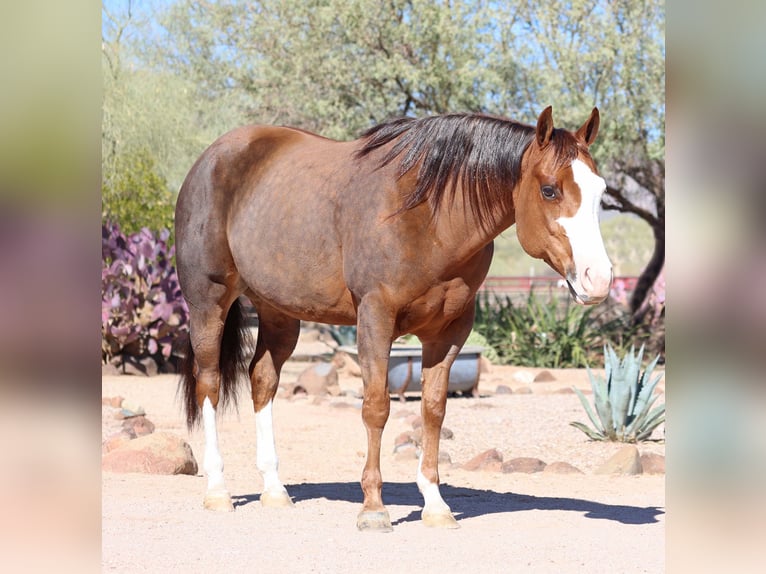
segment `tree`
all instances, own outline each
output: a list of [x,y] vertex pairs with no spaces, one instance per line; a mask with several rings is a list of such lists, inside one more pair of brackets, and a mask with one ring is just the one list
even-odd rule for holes
[[[216,125],[229,127],[248,122],[288,124],[342,139],[354,137],[371,125],[397,115],[422,115],[454,111],[479,111],[498,113],[532,123],[545,105],[553,104],[557,125],[578,126],[596,104],[602,112],[602,131],[592,151],[609,186],[602,207],[636,215],[651,225],[655,250],[639,281],[631,306],[636,316],[664,262],[664,8],[661,0],[571,0],[564,2],[469,0],[228,0],[178,0],[162,7],[157,25],[134,43],[140,47],[131,55],[143,84],[176,82],[184,88],[157,92],[166,111],[187,113],[200,135]],[[183,148],[184,138],[174,139],[183,130],[169,129],[156,140],[174,142],[170,148]],[[183,152],[166,160],[187,170],[191,162]],[[150,124],[163,124],[164,116]]]
[[630,304],[636,323],[643,318],[642,306],[664,266],[665,250],[665,125],[664,4],[659,0],[620,0],[607,2],[599,0],[575,0],[565,3],[527,2],[523,16],[523,26],[532,40],[525,48],[525,81],[530,99],[541,105],[551,102],[562,121],[574,125],[596,105],[602,113],[602,128],[592,151],[607,182],[607,190],[602,205],[604,209],[634,214],[650,225],[654,239],[654,249],[648,264],[640,276]]
[[178,189],[194,161],[211,140],[239,119],[220,106],[201,107],[195,88],[184,75],[170,71],[153,60],[151,41],[155,32],[155,14],[151,6],[131,0],[106,2],[102,6],[102,69],[103,75],[102,132],[102,218],[119,224],[124,231],[132,233],[145,226],[155,231],[173,227],[174,191]]
[[511,68],[499,72],[497,66],[491,65],[492,53],[478,38],[492,39],[500,27],[487,2],[415,0],[382,2],[367,0],[294,0],[249,2],[236,0],[214,5],[199,0],[184,0],[173,5],[163,21],[171,38],[163,57],[179,73],[193,76],[201,95],[215,100],[224,94],[238,102],[249,121],[294,125],[335,138],[351,138],[370,126],[392,116],[432,114],[458,110],[484,111],[499,94],[507,95],[514,83],[510,79]]

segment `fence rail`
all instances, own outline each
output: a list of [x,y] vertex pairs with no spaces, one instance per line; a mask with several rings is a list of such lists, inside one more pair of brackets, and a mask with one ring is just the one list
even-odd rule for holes
[[[487,293],[500,296],[522,294],[528,293],[532,290],[554,294],[560,291],[563,294],[569,294],[565,280],[558,276],[541,276],[537,277],[527,276],[488,276],[479,289],[479,293]],[[638,278],[630,276],[615,277],[612,284],[613,288],[618,285],[627,292],[632,292],[635,288]]]

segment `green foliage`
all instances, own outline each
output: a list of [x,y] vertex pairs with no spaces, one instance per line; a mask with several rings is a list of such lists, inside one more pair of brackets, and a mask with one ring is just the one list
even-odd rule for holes
[[485,43],[500,37],[506,22],[495,18],[487,3],[473,0],[456,0],[446,3],[423,0],[310,0],[264,0],[257,2],[234,0],[223,5],[193,0],[172,4],[162,20],[174,42],[164,44],[163,60],[195,80],[201,93],[213,100],[221,94],[238,95],[240,107],[251,121],[294,125],[340,139],[352,137],[373,124],[395,115],[484,109],[492,95],[506,94],[519,83],[511,81],[515,66],[486,65],[504,51],[489,51]]
[[119,157],[110,179],[106,180],[102,183],[102,220],[117,223],[126,234],[138,233],[143,227],[156,231],[173,228],[174,212],[174,199],[164,180],[158,173],[154,160],[147,151]]
[[496,352],[500,362],[513,365],[555,368],[582,367],[593,357],[603,343],[605,334],[621,330],[625,326],[620,317],[607,319],[596,313],[596,308],[579,306],[568,298],[560,302],[556,296],[544,299],[531,290],[523,305],[514,304],[510,296],[490,298],[489,294],[485,293],[477,297],[474,329],[483,336]]
[[633,346],[621,362],[612,346],[604,346],[605,364],[605,378],[588,371],[594,398],[595,413],[581,391],[575,390],[594,428],[579,422],[570,423],[593,440],[606,441],[636,442],[649,439],[652,433],[665,419],[665,404],[650,409],[658,397],[653,392],[662,375],[658,375],[652,380],[652,373],[659,359],[659,355],[640,373],[644,350],[643,345],[636,356]]
[[474,329],[469,334],[464,346],[478,346],[483,347],[482,355],[494,364],[498,364],[501,362],[499,357],[493,346],[487,341],[486,337]]
[[330,335],[339,346],[351,346],[356,345],[357,335],[357,326],[341,325],[323,325],[321,328]]

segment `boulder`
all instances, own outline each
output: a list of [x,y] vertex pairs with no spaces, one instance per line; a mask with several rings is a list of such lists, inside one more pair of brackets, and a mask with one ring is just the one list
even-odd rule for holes
[[105,454],[102,459],[102,470],[121,473],[140,473],[172,475],[177,474],[197,475],[198,467],[191,448],[188,443],[179,437],[169,433],[162,432],[149,434],[129,441]]
[[503,463],[501,469],[503,473],[511,473],[516,472],[529,474],[543,471],[546,467],[546,463],[539,459],[530,457],[518,457],[509,460]]
[[561,461],[557,461],[549,464],[544,468],[542,472],[552,474],[584,474],[581,470],[570,464],[566,462]]
[[479,470],[494,471],[500,471],[502,468],[502,454],[494,448],[485,451],[476,456],[463,465],[463,469],[473,471]]
[[665,457],[655,453],[647,453],[642,453],[640,457],[642,469],[644,474],[665,474]]
[[135,434],[130,431],[123,430],[109,436],[102,444],[102,455],[123,446],[132,439],[136,438]]
[[594,471],[595,474],[609,474],[636,475],[642,473],[642,465],[638,450],[634,445],[626,445],[619,450]]
[[517,383],[524,384],[529,384],[534,381],[535,375],[531,371],[525,370],[516,371],[512,376],[513,381]]
[[125,419],[122,425],[123,430],[127,431],[133,434],[133,438],[153,433],[155,429],[155,425],[143,415],[138,416]]
[[557,381],[555,377],[550,371],[546,370],[542,370],[534,376],[533,382],[552,382]]
[[338,371],[346,375],[357,377],[361,377],[361,369],[358,363],[348,354],[342,351],[338,351],[334,354],[332,362]]
[[309,395],[320,396],[326,395],[339,396],[341,391],[338,381],[338,372],[335,366],[331,363],[320,362],[311,365],[300,374],[296,382],[296,387],[302,387]]

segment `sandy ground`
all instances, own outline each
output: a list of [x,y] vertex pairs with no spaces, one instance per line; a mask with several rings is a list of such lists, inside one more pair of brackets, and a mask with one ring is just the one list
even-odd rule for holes
[[[235,513],[212,513],[201,508],[207,479],[202,476],[168,476],[102,473],[102,570],[106,572],[356,572],[439,573],[494,572],[665,572],[665,476],[595,476],[592,471],[622,445],[594,443],[567,423],[587,420],[576,396],[560,389],[588,388],[587,375],[581,370],[553,370],[554,383],[519,383],[518,368],[496,367],[481,376],[481,398],[450,397],[445,424],[455,435],[441,444],[453,462],[441,466],[442,493],[462,528],[448,531],[429,529],[420,523],[421,498],[414,481],[418,461],[397,459],[393,453],[396,435],[411,429],[406,415],[419,413],[420,400],[394,401],[384,436],[382,459],[385,499],[395,530],[390,534],[359,533],[355,525],[362,498],[359,483],[367,444],[360,414],[361,401],[353,395],[361,389],[361,379],[346,374],[339,380],[345,396],[320,399],[279,397],[275,404],[275,425],[281,477],[296,505],[289,509],[263,508],[258,501],[263,482],[255,468],[255,429],[253,408],[242,399],[238,412],[228,413],[218,425],[228,487],[236,505]],[[176,397],[176,376],[145,377],[103,376],[102,396],[120,395],[141,404],[159,431],[175,432],[189,440],[201,469],[204,452],[202,431],[187,433]],[[569,462],[585,472],[581,475],[532,474],[465,471],[459,466],[490,447],[498,449],[506,460],[520,456]],[[293,360],[285,366],[282,383],[291,383],[308,364]],[[102,426],[104,436],[120,426],[106,406]],[[517,390],[529,386],[533,393],[493,394],[499,383]],[[665,453],[664,442],[640,444],[641,452]]]

